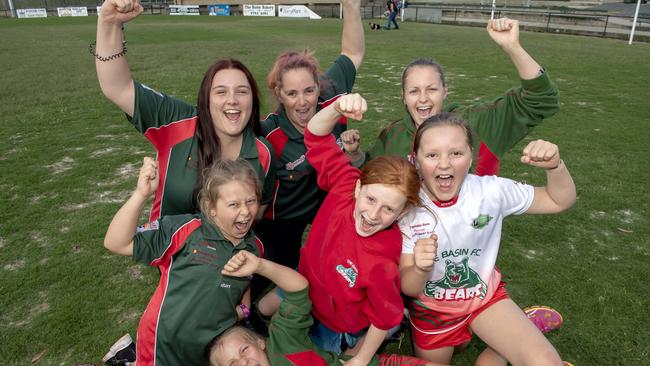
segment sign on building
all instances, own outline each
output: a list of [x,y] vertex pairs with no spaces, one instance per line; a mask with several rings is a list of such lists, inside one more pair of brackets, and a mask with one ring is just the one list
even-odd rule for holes
[[88,16],[87,7],[57,7],[57,13],[59,17],[64,17],[73,16],[71,17],[80,16]]
[[45,8],[34,8],[30,9],[17,9],[17,17],[20,18],[43,18],[47,17],[47,12]]
[[255,5],[245,4],[243,10],[243,16],[275,16],[275,5],[269,4],[261,4]]
[[208,12],[210,16],[230,16],[230,6],[228,5],[224,5],[221,4],[217,5],[208,5]]
[[200,5],[169,5],[169,14],[172,15],[200,15],[199,6]]
[[292,6],[278,5],[278,17],[294,17],[316,19],[320,19],[322,18],[304,5],[296,5]]

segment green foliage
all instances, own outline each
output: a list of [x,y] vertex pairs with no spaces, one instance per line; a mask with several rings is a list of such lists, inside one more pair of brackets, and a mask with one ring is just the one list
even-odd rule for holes
[[[102,245],[104,232],[112,216],[134,187],[142,156],[153,154],[153,149],[128,123],[121,112],[103,97],[95,77],[94,61],[86,49],[95,37],[95,18],[0,19],[2,86],[0,90],[0,267],[0,365],[27,365],[33,356],[46,349],[40,365],[98,363],[114,340],[129,331],[134,337],[138,320],[158,280],[158,272],[109,253]],[[645,293],[649,277],[648,202],[645,189],[650,179],[647,160],[650,117],[647,106],[650,46],[615,40],[522,32],[522,42],[559,85],[562,95],[562,112],[540,125],[526,140],[544,138],[558,143],[567,166],[572,170],[580,198],[572,211],[556,216],[528,216],[509,219],[505,226],[499,263],[513,299],[521,305],[542,304],[554,306],[564,314],[565,326],[548,336],[563,357],[577,365],[644,364],[650,356],[650,305]],[[187,101],[194,101],[203,72],[219,57],[241,58],[251,68],[263,90],[265,75],[280,50],[313,48],[325,69],[339,52],[341,23],[337,18],[314,21],[276,18],[144,16],[126,25],[131,69],[135,79]],[[366,32],[367,53],[354,90],[366,96],[370,108],[363,122],[351,124],[362,131],[363,146],[368,147],[382,126],[402,116],[400,73],[403,66],[417,56],[433,57],[446,67],[451,100],[461,102],[492,99],[518,82],[513,66],[482,29],[406,23],[398,31]],[[504,158],[502,175],[542,185],[543,173],[517,162],[523,142]],[[475,341],[454,360],[456,364],[470,365],[484,345]],[[266,90],[263,111],[271,112],[274,102]],[[400,351],[410,351],[407,341]],[[385,351],[397,351],[393,343]]]

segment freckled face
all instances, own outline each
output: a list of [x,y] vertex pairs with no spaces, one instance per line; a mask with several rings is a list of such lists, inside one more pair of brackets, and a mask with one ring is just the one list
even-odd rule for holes
[[363,237],[368,237],[386,228],[394,223],[405,208],[407,199],[405,195],[393,186],[381,184],[367,184],[362,186],[358,180],[355,192],[355,205],[354,214],[355,226],[357,234]]

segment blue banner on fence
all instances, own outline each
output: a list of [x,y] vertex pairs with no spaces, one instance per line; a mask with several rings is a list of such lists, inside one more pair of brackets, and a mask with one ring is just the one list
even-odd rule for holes
[[230,6],[228,5],[224,5],[218,4],[220,5],[208,5],[208,12],[210,16],[230,16]]

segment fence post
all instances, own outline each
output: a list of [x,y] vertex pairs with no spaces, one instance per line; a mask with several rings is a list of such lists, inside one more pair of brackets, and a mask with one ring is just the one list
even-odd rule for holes
[[457,21],[457,8],[454,8],[454,23],[458,22]]
[[606,32],[608,24],[609,15],[607,15],[606,18],[606,20],[603,33],[603,37],[606,37]]
[[546,29],[547,34],[549,31],[549,26],[551,17],[551,13],[549,11],[548,15]]

